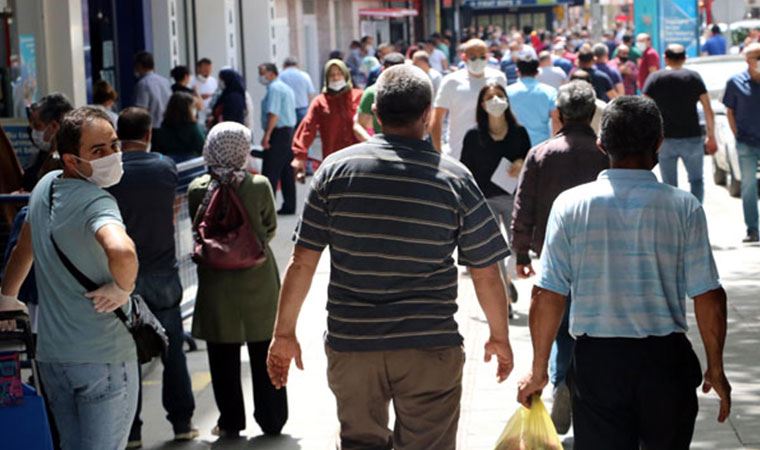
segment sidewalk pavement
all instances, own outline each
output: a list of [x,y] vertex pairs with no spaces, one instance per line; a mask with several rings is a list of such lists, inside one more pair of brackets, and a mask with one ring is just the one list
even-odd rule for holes
[[[290,417],[281,437],[273,438],[264,437],[252,418],[251,381],[248,367],[244,369],[244,390],[248,415],[248,427],[240,440],[220,441],[210,434],[218,415],[211,389],[204,343],[199,341],[200,351],[187,354],[197,406],[194,422],[202,434],[198,441],[184,444],[171,443],[171,430],[160,404],[160,363],[146,374],[144,382],[144,444],[147,449],[195,449],[334,450],[339,428],[335,410],[335,401],[326,383],[326,364],[322,336],[326,326],[325,298],[329,275],[329,258],[325,251],[299,320],[298,335],[303,351],[305,370],[292,369],[288,389]],[[734,389],[733,412],[727,424],[717,424],[718,402],[715,394],[699,394],[700,409],[692,449],[760,449],[760,297],[760,246],[744,246],[740,242],[744,232],[740,200],[729,197],[725,189],[714,185],[706,178],[706,210],[717,263],[729,297],[729,333],[726,351],[726,370]],[[516,409],[516,383],[530,368],[532,351],[527,321],[531,280],[516,281],[520,301],[514,307],[519,316],[511,322],[510,336],[515,359],[515,370],[506,382],[498,384],[495,379],[496,363],[483,363],[483,346],[488,336],[488,327],[478,304],[471,281],[462,271],[460,278],[458,323],[465,340],[466,360],[457,448],[464,450],[491,450],[504,425]],[[280,271],[284,272],[292,246],[290,239],[297,220],[291,216],[280,219],[277,237],[272,246],[277,258]],[[689,310],[690,338],[704,366],[704,356],[691,304]],[[572,449],[572,432],[562,438],[566,449]],[[546,388],[543,397],[549,409],[551,400],[551,388]],[[304,199],[304,188],[299,186],[299,199]],[[247,352],[241,356],[247,361]]]

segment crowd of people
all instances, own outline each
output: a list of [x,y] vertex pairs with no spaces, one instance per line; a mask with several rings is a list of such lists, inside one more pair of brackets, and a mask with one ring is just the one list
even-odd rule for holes
[[[454,262],[467,267],[490,330],[485,360],[496,359],[499,382],[509,377],[514,362],[509,339],[510,279],[536,276],[529,319],[534,350],[532,372],[519,382],[519,401],[525,405],[551,381],[553,392],[552,418],[560,434],[574,426],[576,448],[688,448],[693,433],[699,383],[721,396],[720,422],[730,412],[730,386],[724,372],[722,355],[726,332],[726,299],[711,252],[704,210],[703,159],[716,149],[714,117],[700,74],[683,68],[687,50],[670,44],[661,59],[647,34],[632,35],[621,23],[595,43],[586,30],[502,32],[498,27],[466,29],[459,44],[444,32],[409,46],[376,43],[370,35],[351,43],[347,56],[336,50],[325,64],[319,89],[291,56],[281,68],[269,61],[258,66],[257,81],[267,89],[254,124],[254,106],[241,73],[226,67],[214,78],[210,59],[198,60],[194,76],[185,65],[171,69],[174,84],[156,72],[151,53],[135,55],[136,93],[131,106],[115,113],[118,95],[105,81],[94,84],[94,106],[74,108],[62,94],[52,93],[29,107],[30,134],[40,153],[23,181],[32,198],[17,220],[2,282],[0,311],[19,310],[34,317],[40,373],[63,450],[140,448],[141,444],[139,372],[133,339],[113,313],[139,293],[165,328],[170,341],[163,355],[163,405],[177,441],[192,440],[200,434],[192,422],[195,406],[182,344],[181,286],[175,253],[174,198],[178,181],[177,162],[202,155],[209,172],[190,183],[188,198],[194,230],[232,225],[206,214],[228,191],[225,221],[237,212],[238,227],[226,239],[250,238],[260,243],[263,259],[232,271],[198,261],[198,290],[191,334],[206,341],[211,380],[219,416],[213,435],[236,438],[246,427],[239,349],[245,343],[250,356],[255,419],[265,434],[278,435],[288,419],[287,384],[291,361],[303,368],[295,326],[322,251],[329,246],[331,263],[326,340],[328,383],[337,400],[342,448],[455,449],[464,358],[456,322],[458,271]],[[756,168],[760,153],[760,136],[754,122],[760,100],[760,42],[745,46],[748,70],[729,79],[724,100],[739,147],[747,242],[758,241]],[[282,279],[269,244],[277,231],[277,217],[297,213],[297,183],[312,174],[290,261]],[[708,364],[704,376],[686,335],[686,297],[693,297]],[[102,287],[90,293],[62,265],[58,251]],[[264,154],[261,175],[248,171],[252,144],[259,141]],[[685,163],[692,193],[677,190],[677,159]],[[394,431],[387,430],[389,402],[397,409]],[[696,104],[703,106],[706,123],[701,129]],[[319,136],[321,159],[310,150]],[[662,184],[651,172],[659,162]],[[0,329],[13,329],[13,322],[0,322]]]

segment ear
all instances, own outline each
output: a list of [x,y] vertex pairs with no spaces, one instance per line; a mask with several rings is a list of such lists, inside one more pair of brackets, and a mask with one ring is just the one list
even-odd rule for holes
[[77,161],[74,155],[73,155],[69,153],[64,153],[66,154],[61,155],[61,160],[64,166],[70,170],[72,170],[77,165]]

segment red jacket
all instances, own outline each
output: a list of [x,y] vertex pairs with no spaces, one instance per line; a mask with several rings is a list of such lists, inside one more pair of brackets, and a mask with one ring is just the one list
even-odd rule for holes
[[306,115],[297,129],[292,144],[294,154],[297,159],[306,160],[308,156],[308,150],[319,132],[322,143],[322,154],[324,158],[336,151],[357,143],[353,130],[354,117],[358,108],[362,95],[362,89],[351,89],[350,91],[337,95],[320,94],[312,101]]

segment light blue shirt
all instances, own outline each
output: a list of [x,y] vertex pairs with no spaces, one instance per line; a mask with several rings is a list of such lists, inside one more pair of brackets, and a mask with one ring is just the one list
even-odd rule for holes
[[536,284],[542,288],[564,295],[571,293],[570,333],[575,336],[642,338],[687,331],[685,299],[719,288],[720,282],[710,245],[705,214],[699,202],[692,194],[659,182],[651,171],[611,169],[601,173],[596,181],[565,191],[555,201],[549,217],[541,261],[541,274]]
[[295,67],[289,67],[281,72],[279,78],[282,81],[294,91],[296,108],[308,108],[310,101],[308,96],[315,94],[316,92],[309,74]]
[[268,114],[275,114],[278,118],[276,128],[289,127],[295,127],[296,123],[296,116],[295,95],[291,88],[278,78],[268,84],[266,94],[261,104],[261,114],[262,128],[266,131],[268,118]]
[[167,105],[172,94],[170,81],[152,71],[145,75],[136,83],[135,88],[134,106],[140,107],[148,110],[151,116],[153,129],[160,128]]
[[527,129],[532,147],[550,138],[551,134],[550,121],[551,112],[556,109],[557,90],[550,86],[539,82],[535,78],[524,77],[507,87],[507,93],[512,110],[518,122]]

